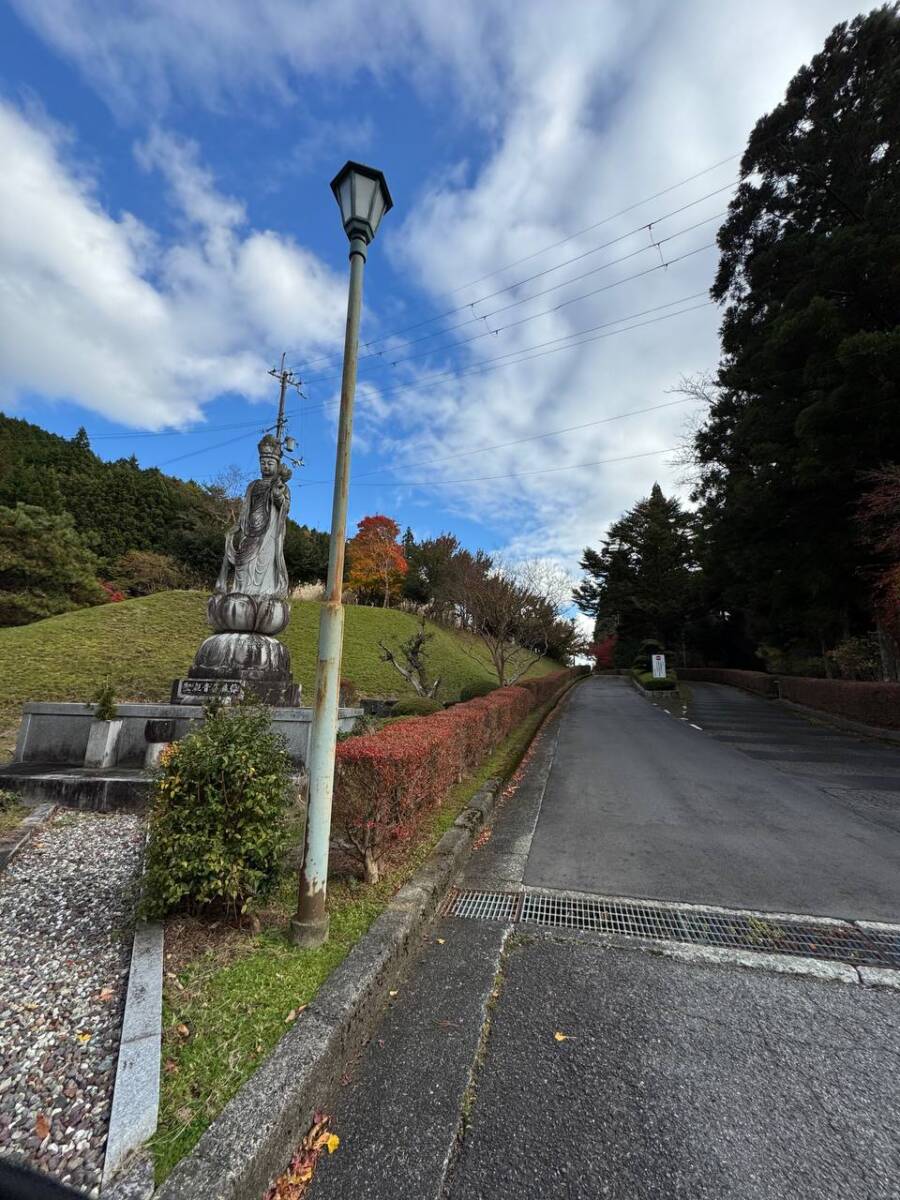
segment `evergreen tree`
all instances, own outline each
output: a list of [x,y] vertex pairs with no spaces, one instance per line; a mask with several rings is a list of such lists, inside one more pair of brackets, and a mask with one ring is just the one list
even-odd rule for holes
[[900,12],[895,3],[836,27],[820,53],[792,79],[784,101],[756,124],[741,164],[742,180],[718,239],[722,257],[712,295],[725,304],[720,365],[710,413],[695,442],[703,536],[703,564],[719,609],[743,616],[754,638],[779,647],[804,646],[820,655],[844,637],[873,626],[871,591],[866,578],[871,554],[858,537],[854,519],[866,472],[900,458],[900,423],[897,404],[900,381],[900,62]]
[[20,504],[13,508],[0,506],[0,626],[23,624],[77,608],[105,602],[106,595],[96,578],[97,559],[86,547],[74,528],[71,518],[65,514],[53,514],[40,507]]
[[580,611],[594,618],[597,628],[617,635],[616,656],[621,665],[629,665],[640,642],[651,637],[673,649],[683,649],[696,604],[699,580],[694,559],[692,515],[683,511],[677,499],[665,497],[659,485],[654,483],[650,496],[641,501],[611,525],[600,550],[586,549],[580,564],[587,576],[573,594]]

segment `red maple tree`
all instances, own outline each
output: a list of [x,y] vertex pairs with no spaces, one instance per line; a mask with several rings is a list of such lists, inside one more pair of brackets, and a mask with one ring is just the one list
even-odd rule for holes
[[595,659],[595,670],[611,669],[614,665],[614,654],[617,638],[614,633],[599,641],[592,643],[588,648],[588,653]]
[[381,596],[384,608],[388,606],[393,595],[397,594],[409,567],[399,540],[400,526],[392,519],[379,513],[363,518],[357,525],[357,534],[348,544],[348,586],[363,597]]

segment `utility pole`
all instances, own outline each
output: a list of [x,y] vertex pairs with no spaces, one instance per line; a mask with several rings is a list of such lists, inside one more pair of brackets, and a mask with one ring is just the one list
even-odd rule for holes
[[[278,415],[276,426],[276,437],[279,443],[283,445],[286,426],[285,405],[286,390],[288,386],[295,387],[300,395],[301,380],[293,371],[285,368],[286,353],[282,353],[280,368],[273,368],[267,373],[280,381],[280,393]],[[293,450],[293,445],[286,447],[289,451]]]

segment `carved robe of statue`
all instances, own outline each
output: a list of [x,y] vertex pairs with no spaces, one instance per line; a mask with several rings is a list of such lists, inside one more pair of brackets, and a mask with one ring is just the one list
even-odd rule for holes
[[288,596],[289,585],[283,550],[286,522],[290,504],[290,494],[286,481],[290,473],[279,461],[275,439],[266,437],[259,444],[261,477],[250,484],[245,492],[237,524],[227,532],[224,558],[215,589],[219,593],[241,593],[251,596],[272,596],[284,599]]

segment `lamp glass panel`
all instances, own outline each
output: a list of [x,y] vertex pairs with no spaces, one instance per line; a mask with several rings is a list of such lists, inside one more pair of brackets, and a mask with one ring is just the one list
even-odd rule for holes
[[368,221],[370,217],[371,208],[376,188],[376,181],[361,174],[355,174],[356,191],[353,215],[361,219]]
[[377,231],[381,219],[384,213],[385,204],[383,191],[380,185],[377,185],[373,199],[370,222],[373,234]]
[[340,206],[343,223],[346,225],[353,215],[351,195],[351,175],[349,172],[341,181],[338,188]]

